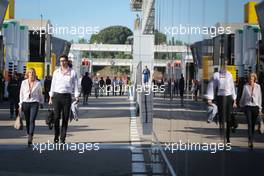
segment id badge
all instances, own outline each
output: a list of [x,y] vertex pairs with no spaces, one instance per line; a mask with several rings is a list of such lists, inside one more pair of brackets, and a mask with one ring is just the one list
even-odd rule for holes
[[219,81],[219,89],[222,90],[226,90],[228,85],[228,84],[227,80],[225,76],[220,76]]
[[65,81],[68,82],[70,82],[71,77],[69,76],[71,75],[66,75],[65,77]]

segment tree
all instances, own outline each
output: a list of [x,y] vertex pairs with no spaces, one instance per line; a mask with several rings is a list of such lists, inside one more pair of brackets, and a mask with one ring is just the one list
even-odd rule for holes
[[[93,34],[91,37],[90,42],[91,44],[95,43],[100,44],[126,44],[129,36],[133,35],[132,31],[128,28],[123,26],[111,26],[102,30],[97,34]],[[130,58],[133,56],[129,55],[128,55],[122,52],[93,52],[92,55],[93,58],[125,58]]]
[[78,41],[79,44],[87,44],[89,42],[84,38],[80,38]]
[[94,34],[91,36],[90,43],[94,43],[111,44],[125,44],[129,36],[133,35],[132,31],[129,28],[121,26],[111,26],[101,30],[98,34]]
[[155,45],[163,44],[166,43],[167,39],[166,35],[162,33],[157,30],[154,31],[155,39]]

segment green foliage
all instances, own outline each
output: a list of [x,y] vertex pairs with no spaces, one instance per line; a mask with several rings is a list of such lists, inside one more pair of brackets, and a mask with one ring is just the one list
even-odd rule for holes
[[132,31],[129,28],[121,26],[111,26],[101,30],[98,34],[94,34],[91,36],[90,43],[94,43],[111,44],[125,44],[127,40],[127,37],[133,35]]
[[155,37],[155,45],[163,44],[167,44],[166,43],[167,38],[165,34],[162,33],[157,30],[156,29],[154,33]]

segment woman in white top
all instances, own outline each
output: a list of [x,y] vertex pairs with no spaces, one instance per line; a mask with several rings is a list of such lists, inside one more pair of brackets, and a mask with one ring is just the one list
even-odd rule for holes
[[24,113],[26,122],[26,126],[28,137],[28,146],[30,147],[32,143],[34,133],[35,125],[35,120],[37,116],[40,103],[42,106],[44,102],[44,98],[42,92],[42,88],[41,84],[36,78],[36,72],[34,68],[30,68],[26,73],[26,79],[21,84],[20,92],[19,111]]
[[248,144],[250,148],[253,148],[254,133],[255,129],[256,120],[258,116],[261,112],[262,108],[261,106],[262,102],[261,88],[259,84],[256,83],[257,79],[257,75],[255,73],[251,73],[248,79],[248,84],[244,85],[244,86],[242,94],[240,101],[240,106],[243,107],[244,107],[244,111],[247,118],[248,126],[248,137],[249,141]]

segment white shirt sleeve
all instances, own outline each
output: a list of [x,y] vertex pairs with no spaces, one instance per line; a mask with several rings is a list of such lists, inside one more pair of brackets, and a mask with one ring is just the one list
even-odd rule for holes
[[232,74],[230,74],[231,78],[230,80],[231,90],[232,96],[234,101],[235,99],[236,101],[236,97],[237,99],[236,91],[233,79]]
[[38,90],[39,96],[39,102],[40,104],[44,104],[44,99],[42,91],[42,86],[40,82],[39,81],[39,86]]
[[213,77],[209,82],[207,88],[207,92],[205,96],[205,98],[209,100],[213,100],[214,98],[214,82]]
[[20,91],[20,93],[19,98],[20,96],[19,101],[19,107],[22,108],[23,99],[24,99],[23,95],[24,81],[22,81]]
[[51,90],[50,88],[49,96],[52,97],[54,96],[54,93],[56,81],[57,70],[55,70],[53,74],[51,85]]
[[262,110],[262,96],[261,87],[262,86],[258,85],[258,88],[259,92],[258,90],[259,94],[258,98],[259,112],[263,111]]

